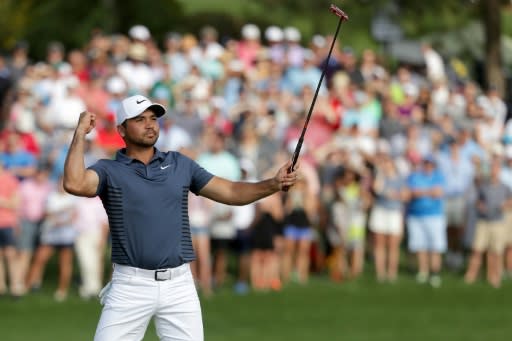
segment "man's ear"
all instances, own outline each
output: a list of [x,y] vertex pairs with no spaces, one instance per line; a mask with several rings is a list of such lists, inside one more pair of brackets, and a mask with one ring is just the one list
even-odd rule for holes
[[117,128],[117,130],[121,137],[124,137],[126,133],[125,128],[123,125],[118,125]]

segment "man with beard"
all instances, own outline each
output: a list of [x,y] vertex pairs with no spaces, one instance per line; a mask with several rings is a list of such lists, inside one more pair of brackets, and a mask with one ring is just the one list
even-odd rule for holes
[[287,173],[290,162],[280,168],[273,178],[255,183],[232,181],[214,175],[199,166],[196,162],[177,152],[162,152],[154,147],[159,135],[158,118],[165,114],[166,110],[162,105],[153,103],[146,97],[136,95],[123,100],[116,114],[116,122],[118,131],[127,146],[117,152],[114,160],[100,160],[86,170],[84,163],[85,136],[95,127],[96,114],[88,112],[82,112],[66,160],[64,174],[64,187],[70,193],[80,196],[100,196],[107,213],[112,240],[111,258],[114,265],[112,280],[100,293],[103,309],[94,340],[142,340],[150,318],[154,317],[158,335],[163,340],[203,340],[203,329],[200,305],[189,264],[195,257],[190,235],[188,211],[188,191],[222,203],[232,205],[244,205],[258,200],[295,184],[297,172]]

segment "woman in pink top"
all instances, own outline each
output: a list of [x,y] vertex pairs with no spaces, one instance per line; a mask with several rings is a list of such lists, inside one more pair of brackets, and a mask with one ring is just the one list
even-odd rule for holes
[[18,189],[19,183],[16,177],[4,168],[1,157],[0,160],[0,248],[0,294],[6,294],[7,288],[4,264],[4,257],[7,264],[10,282],[10,288],[12,296],[19,296],[21,290],[19,287],[18,273],[15,266],[16,261],[15,256],[16,252],[15,245],[14,231],[18,224],[17,213],[19,202]]
[[20,195],[20,209],[19,213],[20,225],[20,231],[17,241],[18,254],[17,258],[18,266],[22,282],[26,280],[27,275],[31,260],[38,238],[42,221],[45,215],[45,207],[48,196],[52,188],[52,184],[49,178],[50,168],[39,167],[35,176],[25,179],[20,185],[19,191]]

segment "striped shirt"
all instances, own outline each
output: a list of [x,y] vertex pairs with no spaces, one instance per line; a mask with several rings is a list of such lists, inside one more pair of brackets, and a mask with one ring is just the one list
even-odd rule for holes
[[99,177],[99,184],[97,192],[107,213],[112,240],[112,262],[145,269],[159,269],[178,266],[195,259],[190,233],[188,211],[188,191],[197,194],[214,176],[202,168],[196,162],[177,152],[162,152],[155,148],[155,154],[147,165],[138,160],[129,158],[125,153],[125,148],[117,152],[114,160],[100,160],[89,168],[95,171]]

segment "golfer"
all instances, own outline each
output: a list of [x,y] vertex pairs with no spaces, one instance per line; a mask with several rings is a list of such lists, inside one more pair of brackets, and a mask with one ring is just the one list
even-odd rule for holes
[[203,341],[203,328],[200,304],[189,264],[195,258],[190,235],[187,198],[189,192],[229,205],[245,205],[279,191],[284,187],[294,185],[297,177],[296,172],[286,172],[291,162],[281,167],[275,177],[255,183],[234,182],[212,175],[192,160],[177,152],[162,152],[153,147],[159,135],[158,118],[165,114],[166,110],[162,105],[153,103],[146,97],[136,95],[123,100],[116,116],[117,130],[124,140],[127,148],[117,151],[114,160],[100,160],[86,170],[84,163],[85,137],[96,125],[96,114],[88,112],[81,113],[66,159],[64,171],[64,187],[66,191],[77,196],[100,197],[107,212],[112,240],[111,258],[114,266],[111,282],[99,293],[103,307],[94,340],[141,340],[153,316],[160,340],[182,340]]

